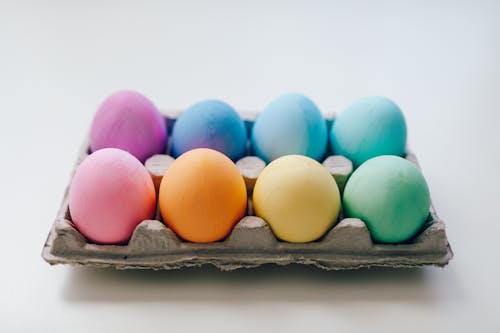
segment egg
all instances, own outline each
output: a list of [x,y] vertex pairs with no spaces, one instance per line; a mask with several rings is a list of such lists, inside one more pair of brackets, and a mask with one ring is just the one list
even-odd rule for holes
[[405,150],[407,132],[405,119],[403,114],[398,106],[392,101],[384,97],[366,97],[356,101],[341,112],[339,116],[334,122],[330,132],[330,141],[334,155],[342,155],[349,159],[353,162],[354,167],[357,167],[369,159],[381,155],[390,155],[405,156]]
[[195,104],[190,107],[179,116],[174,125],[172,131],[172,140],[171,153],[176,157],[192,149],[199,148],[208,148],[216,150],[224,154],[234,161],[244,156],[247,149],[247,132],[245,124],[238,114],[230,105],[218,100],[205,100]]
[[363,220],[367,226],[373,239],[378,242],[389,243],[397,243],[405,241],[414,236],[423,226],[428,216],[430,208],[430,198],[428,186],[421,172],[410,162],[400,157],[394,156],[380,156],[367,161],[358,168],[351,176],[346,185],[343,196],[343,205],[347,216]]
[[341,208],[339,189],[334,179],[327,169],[313,159],[299,155],[288,155],[275,160],[266,167],[259,176],[254,187],[253,198],[253,204],[256,215],[264,219],[270,226],[275,235],[281,240],[289,242],[310,242],[322,237],[336,222]]
[[110,96],[102,103],[94,117],[91,128],[90,137],[90,148],[92,152],[104,148],[118,148],[127,151],[133,155],[143,163],[148,158],[156,154],[165,153],[167,133],[166,121],[149,99],[138,93],[133,91],[118,91]]
[[247,192],[243,178],[234,163],[225,155],[215,150],[204,148],[199,148],[186,152],[174,161],[166,171],[160,184],[159,197],[159,206],[161,214],[167,226],[183,239],[192,242],[214,242],[225,238],[230,232],[234,226],[245,214],[247,202]]
[[69,193],[69,209],[73,223],[85,237],[93,242],[101,244],[118,244],[129,241],[135,228],[141,221],[152,218],[156,207],[156,198],[155,189],[151,178],[145,167],[132,155],[122,150],[111,148],[106,148],[97,151],[86,157],[78,167],[72,180]]
[[251,141],[253,150],[255,154],[268,163],[284,155],[298,154],[307,156],[316,160],[323,158],[326,148],[328,139],[326,123],[320,111],[313,101],[304,95],[292,93],[280,96],[271,102],[260,114],[256,120],[252,130]]

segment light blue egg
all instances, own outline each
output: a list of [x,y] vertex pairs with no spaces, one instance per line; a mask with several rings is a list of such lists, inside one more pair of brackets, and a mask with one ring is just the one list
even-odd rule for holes
[[400,109],[394,102],[387,98],[383,97],[366,97],[356,101],[345,109],[334,122],[330,132],[330,141],[334,155],[343,155],[352,161],[355,167],[357,167],[369,159],[377,156],[386,155],[393,155],[404,156],[407,133],[406,125],[404,116]]
[[172,131],[171,144],[171,153],[175,158],[187,151],[196,148],[210,148],[219,151],[235,161],[239,159],[245,155],[247,147],[247,131],[244,123],[238,114],[230,105],[218,100],[206,100],[194,104],[181,114],[174,124]]
[[307,156],[317,160],[321,159],[325,153],[328,137],[326,123],[314,102],[307,97],[300,94],[285,94],[272,101],[260,114],[255,122],[252,130],[251,141],[254,153],[259,157],[268,162],[285,155],[297,154]]

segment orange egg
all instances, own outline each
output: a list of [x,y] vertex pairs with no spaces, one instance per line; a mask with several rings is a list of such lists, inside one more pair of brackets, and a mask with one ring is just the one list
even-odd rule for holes
[[247,194],[244,181],[239,171],[233,162],[223,154],[211,149],[203,148],[188,151],[175,160],[164,174],[159,191],[159,206],[161,214],[166,224],[178,235],[185,240],[193,242],[213,242],[225,238],[231,231],[234,225],[244,216],[247,202]]

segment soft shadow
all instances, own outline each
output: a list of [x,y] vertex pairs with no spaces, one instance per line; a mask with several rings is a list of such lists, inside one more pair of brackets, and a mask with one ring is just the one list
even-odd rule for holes
[[[103,269],[75,267],[70,270],[63,296],[68,302],[167,302],[171,301],[182,302],[225,302],[240,303],[278,301],[354,302],[359,301],[408,301],[420,303],[431,303],[436,297],[436,283],[429,282],[436,273],[446,273],[438,268],[406,269],[374,268],[349,271],[324,271],[313,267],[300,265],[279,266],[273,265],[265,265],[258,268],[237,270],[232,272],[222,272],[211,266],[170,271],[131,270],[121,271],[113,269]],[[448,294],[455,296],[460,294],[454,291]]]

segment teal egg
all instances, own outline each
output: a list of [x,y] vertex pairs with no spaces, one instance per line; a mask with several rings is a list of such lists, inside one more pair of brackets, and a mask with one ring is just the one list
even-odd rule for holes
[[334,122],[330,132],[330,141],[333,152],[337,155],[343,155],[353,162],[354,167],[357,167],[369,159],[377,156],[386,155],[390,155],[405,156],[405,150],[407,133],[405,119],[403,114],[398,106],[392,101],[384,97],[366,97],[356,101],[341,112],[339,116]]
[[253,126],[251,137],[252,148],[255,154],[267,162],[271,162],[279,157],[287,155],[304,155],[317,160],[322,159],[325,153],[328,141],[328,133],[325,121],[320,111],[313,101],[304,95],[293,93],[280,96],[274,100],[260,113]]
[[372,237],[376,241],[386,243],[397,243],[405,241],[414,236],[422,227],[428,216],[430,208],[430,198],[428,186],[421,172],[410,162],[400,157],[387,155],[371,159],[364,163],[352,174],[347,183],[343,195],[343,203],[345,214],[349,217],[358,218],[364,221],[368,228]]

